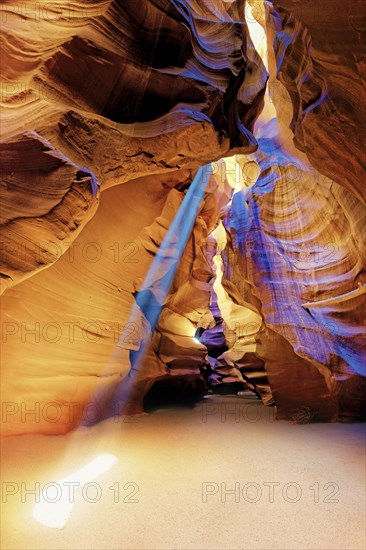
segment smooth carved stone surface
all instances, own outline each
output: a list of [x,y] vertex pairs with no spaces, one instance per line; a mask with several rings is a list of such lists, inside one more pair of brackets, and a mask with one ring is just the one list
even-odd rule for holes
[[99,200],[99,186],[93,174],[87,169],[76,165],[53,148],[52,145],[34,132],[26,132],[0,144],[0,155],[2,166],[2,182],[0,199],[2,204],[0,219],[1,227],[1,270],[2,290],[51,265],[67,250],[96,211]]
[[[165,301],[152,341],[142,362],[135,374],[132,388],[127,379],[122,379],[116,391],[117,399],[122,403],[120,413],[129,414],[141,413],[144,409],[143,401],[145,396],[155,383],[174,377],[184,378],[194,389],[197,379],[202,379],[201,371],[207,363],[207,349],[202,345],[195,343],[193,339],[197,326],[209,329],[214,327],[215,321],[210,306],[213,279],[212,260],[213,250],[208,240],[208,235],[214,227],[231,197],[232,191],[225,178],[221,178],[221,174],[211,176],[190,238],[186,246],[171,288]],[[146,229],[146,239],[143,245],[153,254],[157,253],[163,235],[159,238],[152,226]],[[179,204],[183,199],[182,193],[172,190],[177,203],[174,211],[178,210]],[[139,349],[142,341],[139,341],[135,349]],[[130,348],[127,342],[122,347]],[[158,217],[153,225],[159,222]]]
[[289,92],[293,108],[291,127],[296,147],[305,152],[313,166],[331,179],[351,190],[360,200],[365,201],[364,181],[365,169],[365,124],[366,116],[365,85],[365,41],[366,23],[364,15],[364,2],[360,0],[310,0],[304,3],[293,0],[273,0],[274,9],[268,8],[268,31],[269,43],[274,42],[277,77]]
[[[254,296],[259,300],[258,309],[269,332],[259,332],[257,353],[265,362],[265,368],[280,417],[292,418],[296,403],[312,411],[312,416],[320,420],[336,420],[349,416],[360,417],[364,401],[365,347],[363,328],[365,321],[365,233],[358,230],[365,224],[364,206],[353,195],[336,184],[320,185],[311,175],[301,169],[296,159],[285,155],[275,137],[259,140],[259,149],[255,156],[261,173],[255,184],[234,196],[232,206],[224,224],[231,237],[223,254],[226,271],[223,283],[234,300],[243,304]],[[354,387],[354,402],[348,402],[349,411],[345,414],[340,404],[343,394],[348,392],[351,379]],[[233,270],[234,261],[227,259],[235,253],[237,261]],[[238,290],[232,294],[233,285]]]
[[[208,380],[211,387],[217,391],[224,391],[228,390],[235,391],[250,389],[267,405],[273,404],[273,398],[263,361],[256,353],[256,336],[261,326],[262,319],[257,309],[250,303],[236,298],[238,290],[236,286],[239,282],[233,275],[237,261],[236,253],[228,245],[221,252],[221,256],[224,260],[224,285],[217,288],[218,296],[213,288],[210,307],[215,319],[215,326],[209,329],[202,335],[201,342],[207,347],[208,355]],[[218,277],[219,264],[216,268],[216,280]],[[231,205],[225,211],[231,213]]]
[[[161,215],[170,193],[176,190],[151,179],[147,182],[132,182],[103,191],[100,205],[95,215],[65,253],[53,265],[5,292],[2,297],[3,361],[2,389],[9,402],[15,403],[18,412],[5,418],[4,433],[27,433],[31,432],[58,433],[70,430],[86,416],[86,406],[93,401],[97,391],[111,392],[122,376],[128,373],[130,366],[127,350],[119,350],[117,357],[113,355],[123,329],[130,329],[128,340],[139,338],[140,326],[127,327],[136,281],[143,278],[151,262],[152,256],[143,246],[142,242],[147,242],[144,227],[150,226]],[[55,401],[62,414],[57,423],[47,420],[46,405]],[[33,415],[21,418],[22,407],[36,407],[37,402],[40,409],[38,422]],[[166,210],[166,214],[172,218],[175,212]],[[96,416],[103,414],[101,408]]]
[[[201,0],[192,6],[185,2],[154,0],[112,1],[48,5],[37,2],[33,11],[16,2],[8,2],[2,11],[3,45],[2,133],[8,144],[21,143],[13,157],[12,186],[23,193],[22,202],[34,203],[34,176],[40,179],[37,187],[42,207],[38,216],[41,225],[49,225],[42,231],[38,229],[36,248],[50,248],[62,240],[61,253],[67,248],[69,230],[62,236],[53,234],[44,210],[51,194],[61,200],[61,188],[66,193],[74,178],[90,178],[95,183],[97,179],[103,189],[148,175],[196,168],[233,151],[249,152],[256,150],[256,141],[252,133],[254,122],[261,109],[267,74],[247,35],[242,2],[226,3]],[[3,269],[3,277],[7,287],[38,271],[36,254],[27,246],[27,261],[22,265],[7,252]],[[6,198],[10,217],[17,217],[16,228],[10,236],[4,231],[4,238],[19,248],[27,240],[28,220],[22,221],[17,212],[19,195]],[[45,149],[42,160],[34,148],[36,139],[54,152],[61,169],[62,159],[77,170],[67,185],[61,172],[55,188],[56,165],[43,160],[51,156]],[[27,179],[23,170],[33,159],[32,178]],[[82,223],[70,214],[70,219],[64,219],[64,224]],[[96,212],[90,203],[84,222]],[[43,267],[57,259],[50,252]],[[258,84],[254,94],[249,85],[254,77]]]
[[[202,202],[199,214],[147,355],[133,387],[129,388],[125,378],[130,368],[129,352],[138,349],[142,340],[149,334],[150,328],[143,315],[131,325],[129,319],[134,297],[184,196],[184,192],[170,187],[173,182],[171,176],[166,184],[157,178],[131,182],[104,191],[99,209],[72,245],[53,265],[4,293],[2,298],[3,360],[2,388],[8,402],[14,404],[12,411],[8,411],[3,428],[6,435],[33,432],[58,433],[66,432],[85,420],[100,420],[112,413],[142,413],[145,395],[157,380],[176,377],[200,393],[201,368],[205,363],[206,348],[194,344],[192,339],[199,321],[211,325],[214,321],[209,309],[212,268],[206,257],[206,238],[231,195],[226,186],[213,179]],[[123,393],[127,389],[128,399],[124,411],[110,410],[116,391]],[[55,402],[60,416],[57,422],[48,421],[47,405]],[[24,406],[39,407],[39,417],[29,414],[24,422]],[[125,335],[124,341],[120,342],[121,333]]]
[[[60,110],[79,116],[81,121],[91,118],[96,125],[99,120],[129,136],[138,137],[154,137],[197,122],[206,122],[214,127],[220,143],[227,142],[223,148],[239,146],[255,148],[256,141],[250,131],[261,106],[261,93],[246,93],[247,82],[255,73],[264,90],[266,75],[261,60],[247,41],[242,1],[229,5],[220,1],[214,6],[212,2],[201,0],[191,7],[187,2],[145,0],[139,3],[129,0],[121,2],[115,1],[90,4],[84,10],[79,5],[71,15],[60,3],[58,16],[51,17],[52,8],[21,12],[16,4],[8,3],[4,12],[5,55],[4,76],[9,82],[4,91],[4,99],[9,108],[9,120],[15,125],[9,107],[23,107],[28,116],[26,122],[42,124],[40,118],[30,111],[39,108],[49,115],[45,123],[64,125],[60,117]],[[24,17],[28,32],[34,37],[31,43],[24,37]],[[49,127],[48,132],[58,133],[59,129]],[[55,111],[52,121],[52,107]]]
[[[360,2],[275,0],[259,18],[268,36],[269,94],[264,94],[267,73],[248,36],[244,19],[244,2],[169,0],[105,0],[85,3],[36,4],[35,13],[10,0],[1,12],[4,30],[3,144],[2,231],[2,281],[6,290],[2,300],[2,390],[7,400],[4,433],[63,433],[85,421],[92,423],[113,414],[139,414],[162,398],[192,401],[204,393],[208,387],[229,384],[251,389],[266,405],[276,404],[278,418],[299,422],[361,419],[365,402],[364,341],[366,237],[362,187],[363,154],[360,123],[364,118]],[[199,165],[236,153],[243,186],[230,185],[223,160],[211,179],[154,334],[142,312],[131,324],[130,313],[143,281]],[[146,356],[131,384],[134,359],[143,341],[152,337]],[[212,236],[222,219],[227,234],[221,243]],[[192,341],[197,327],[207,329],[201,344]],[[50,402],[60,415],[54,422]],[[98,406],[91,419],[88,405]]]

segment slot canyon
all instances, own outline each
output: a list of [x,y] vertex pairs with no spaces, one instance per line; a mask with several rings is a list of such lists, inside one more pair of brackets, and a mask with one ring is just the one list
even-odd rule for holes
[[92,0],[40,2],[8,0],[1,4],[1,322],[2,548],[9,549],[210,550],[365,550],[366,286],[365,112],[366,2],[362,0]]

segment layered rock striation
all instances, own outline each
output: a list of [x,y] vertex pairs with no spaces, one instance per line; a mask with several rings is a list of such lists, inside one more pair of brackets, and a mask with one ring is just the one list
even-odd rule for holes
[[[9,0],[3,8],[2,166],[1,211],[2,344],[3,433],[63,433],[82,423],[93,423],[111,414],[137,415],[161,400],[194,401],[210,389],[225,387],[250,390],[266,405],[276,405],[277,418],[300,422],[361,420],[365,402],[365,218],[363,184],[364,162],[362,43],[364,29],[359,2],[330,2],[283,0],[268,2],[242,2],[170,0],[102,1],[74,3],[37,3],[34,11]],[[132,323],[130,315],[143,282],[199,166],[217,161],[156,327],[151,327],[142,310]],[[262,61],[250,37],[253,15],[264,28],[268,44],[268,57]],[[135,355],[147,339],[147,353],[131,380]],[[198,327],[204,332],[200,342],[193,341]],[[124,407],[113,407],[122,395]]]

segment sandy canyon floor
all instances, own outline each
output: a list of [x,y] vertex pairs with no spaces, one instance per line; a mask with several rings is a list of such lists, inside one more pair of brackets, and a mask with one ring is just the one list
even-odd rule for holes
[[[191,408],[163,408],[141,417],[105,421],[89,429],[83,428],[63,436],[34,435],[5,439],[2,444],[2,546],[4,550],[36,549],[181,550],[234,550],[238,549],[259,550],[336,550],[345,549],[360,550],[365,547],[365,427],[359,424],[318,424],[296,425],[282,421],[274,422],[274,409],[263,407],[259,402],[245,396],[210,396]],[[33,514],[37,498],[47,502],[49,516],[55,513],[55,505],[49,501],[57,498],[57,485],[94,459],[106,454],[115,456],[115,462],[109,469],[78,486],[74,493],[74,503],[63,529],[50,528],[35,521]],[[68,485],[68,498],[72,497],[72,486]]]

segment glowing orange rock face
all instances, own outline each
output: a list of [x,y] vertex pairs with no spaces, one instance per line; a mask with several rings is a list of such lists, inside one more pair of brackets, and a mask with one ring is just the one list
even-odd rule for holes
[[[361,120],[358,29],[349,33],[350,43],[341,55],[342,41],[322,38],[325,28],[324,17],[310,19],[310,1],[303,6],[293,0],[277,0],[268,12],[252,10],[267,32],[268,48],[269,86],[264,96],[267,74],[243,24],[247,11],[242,2],[172,2],[167,10],[165,2],[100,2],[45,9],[21,14],[13,2],[6,3],[4,26],[3,146],[2,279],[5,292],[2,299],[4,433],[63,433],[83,421],[98,421],[106,415],[117,386],[129,394],[125,413],[143,413],[144,395],[162,380],[162,391],[200,397],[205,389],[203,380],[245,384],[267,404],[276,402],[278,416],[296,421],[360,419],[364,395],[362,320],[364,297],[364,213],[361,202],[361,155],[355,120]],[[142,314],[130,327],[129,316],[135,297],[198,166],[235,154],[211,180],[134,388],[126,383],[132,353],[149,333],[149,324]],[[192,340],[198,326],[206,328],[207,347]],[[222,219],[226,239],[213,241],[212,232]],[[217,335],[222,354],[212,352]],[[352,9],[347,22],[360,23]],[[214,283],[218,298],[216,314],[212,291]],[[95,408],[94,395],[103,396]],[[126,339],[118,346],[121,332]]]

